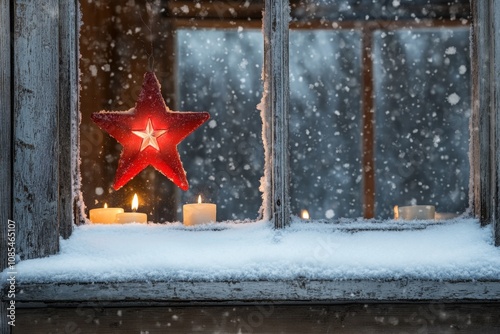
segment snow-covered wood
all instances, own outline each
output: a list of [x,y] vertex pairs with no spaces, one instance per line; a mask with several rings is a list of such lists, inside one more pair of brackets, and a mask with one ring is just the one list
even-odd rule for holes
[[59,230],[62,237],[67,238],[71,235],[73,223],[76,219],[75,214],[77,210],[76,206],[77,200],[76,192],[79,188],[78,163],[78,156],[76,150],[79,138],[78,133],[80,118],[78,108],[78,98],[79,94],[78,83],[78,25],[79,19],[77,15],[78,2],[73,0],[59,2],[60,20],[59,19],[60,41],[59,110],[59,218]]
[[18,0],[14,2],[14,58],[13,65],[14,81],[13,86],[14,120],[13,217],[19,228],[17,237],[18,255],[23,259],[39,257],[55,254],[59,248],[58,214],[59,190],[58,162],[59,158],[58,133],[59,91],[59,1],[49,0],[35,4],[31,1]]
[[[0,149],[0,228],[0,239],[3,245],[7,237],[7,220],[12,218],[12,141],[11,92],[11,49],[10,26],[10,1],[6,0],[0,0],[0,37],[0,70]],[[4,269],[7,265],[7,247],[0,247],[0,271]]]
[[266,96],[265,106],[268,117],[265,118],[271,121],[271,129],[267,143],[268,147],[271,151],[270,155],[271,161],[271,193],[269,197],[272,201],[271,207],[274,224],[276,228],[283,228],[290,223],[289,172],[288,122],[289,116],[289,72],[288,68],[289,58],[289,0],[266,0],[264,16],[264,76],[265,86],[269,90],[265,92]]

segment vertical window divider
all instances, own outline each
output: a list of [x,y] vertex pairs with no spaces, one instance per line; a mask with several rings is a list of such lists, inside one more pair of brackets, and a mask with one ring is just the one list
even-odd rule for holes
[[289,0],[266,0],[264,15],[264,86],[265,118],[264,122],[266,141],[266,158],[267,162],[266,179],[267,185],[265,190],[266,196],[264,200],[264,219],[271,218],[276,229],[287,227],[290,222],[290,200],[289,195],[290,179],[288,134],[289,112],[289,25],[290,11]]
[[365,219],[369,219],[374,218],[375,214],[375,152],[374,144],[375,136],[374,132],[375,124],[375,109],[373,93],[374,87],[373,64],[373,56],[372,49],[374,28],[365,25],[362,30],[362,85],[363,89],[362,96],[362,159],[363,191],[363,215]]

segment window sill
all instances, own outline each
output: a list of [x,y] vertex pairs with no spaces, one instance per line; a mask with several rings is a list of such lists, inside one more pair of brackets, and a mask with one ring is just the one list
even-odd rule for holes
[[[446,222],[394,222],[368,223],[364,221],[328,224],[295,222],[286,230],[273,230],[268,222],[245,224],[218,223],[216,232],[209,226],[196,229],[188,229],[179,224],[159,225],[93,225],[77,227],[70,239],[61,241],[61,253],[45,258],[22,261],[17,264],[17,300],[22,303],[42,302],[114,301],[135,303],[156,301],[160,303],[195,301],[205,302],[228,301],[295,301],[299,302],[411,300],[500,300],[500,249],[494,247],[491,227],[481,228],[475,219],[457,219]],[[370,231],[375,225],[380,229]]]

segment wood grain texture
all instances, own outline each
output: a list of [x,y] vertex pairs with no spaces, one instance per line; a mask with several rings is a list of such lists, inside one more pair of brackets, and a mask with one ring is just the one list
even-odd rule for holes
[[474,45],[472,49],[477,52],[473,58],[475,62],[473,74],[473,106],[477,124],[478,138],[479,146],[477,147],[478,151],[474,158],[477,165],[474,172],[479,173],[479,185],[478,194],[474,195],[479,197],[475,210],[483,225],[490,223],[493,217],[494,161],[492,161],[494,146],[494,140],[492,143],[492,115],[493,91],[494,87],[492,80],[492,54],[491,41],[493,32],[491,28],[491,8],[492,1],[477,1],[473,4],[474,26]]
[[16,303],[28,305],[35,303],[65,303],[74,302],[78,303],[103,301],[110,302],[119,302],[130,305],[164,303],[207,302],[321,302],[335,303],[344,302],[409,301],[427,301],[431,300],[448,301],[465,300],[488,301],[500,301],[500,280],[482,281],[442,281],[409,279],[387,280],[354,279],[339,281],[321,281],[299,279],[287,281],[219,281],[215,282],[201,281],[133,282],[54,283],[44,284],[18,284],[18,289],[22,289],[23,293],[16,296]]
[[13,204],[14,218],[20,228],[17,236],[19,256],[23,259],[41,257],[56,253],[59,245],[58,218],[58,161],[59,157],[58,148],[59,63],[58,0],[49,0],[37,3],[26,0],[14,1],[14,88],[14,165]]
[[272,160],[271,185],[272,215],[275,228],[283,228],[289,225],[291,216],[289,193],[290,173],[288,138],[289,100],[289,0],[266,0],[264,18],[264,78],[268,88],[266,106],[269,110],[271,122],[271,142],[266,142],[270,147]]
[[[10,34],[11,30],[10,17],[10,1],[6,0],[0,0],[0,98],[0,172],[0,242],[5,243],[7,236],[7,223],[8,219],[12,219],[12,134],[11,91],[11,41]],[[7,267],[7,247],[0,247],[0,271]]]
[[[480,1],[472,0],[471,3],[472,21],[471,34],[471,97],[471,105],[472,107],[469,127],[470,137],[469,151],[470,157],[469,205],[473,214],[477,217],[481,217],[481,200],[480,196],[481,192],[480,146],[479,126],[480,122],[480,92],[479,88],[480,80],[480,71],[481,67],[479,62],[480,56],[479,42],[482,31],[480,18],[478,14],[480,10]],[[482,57],[483,51],[480,52]]]
[[73,224],[78,222],[74,216],[77,199],[76,193],[80,190],[80,180],[78,170],[78,155],[76,151],[78,146],[80,117],[78,107],[78,98],[79,94],[78,83],[78,15],[77,11],[78,5],[77,1],[67,0],[59,3],[60,18],[59,23],[60,45],[59,102],[59,198],[59,230],[62,237],[67,238],[71,235]]
[[0,325],[0,334],[10,334],[11,332],[11,328],[6,319],[7,319],[8,310],[7,312],[8,303],[0,301],[0,320],[1,318]]
[[494,70],[492,73],[494,82],[493,84],[495,97],[494,102],[493,119],[494,123],[495,145],[491,150],[494,155],[495,169],[495,182],[493,186],[494,198],[493,202],[494,210],[494,220],[495,242],[496,246],[500,246],[500,205],[499,201],[500,197],[500,150],[499,152],[500,144],[500,1],[494,1],[493,3],[491,12],[493,16],[492,35],[492,42],[489,46],[494,46],[493,52],[494,62]]
[[[11,9],[9,0],[0,0],[0,102],[0,196],[0,245],[0,271],[7,267],[8,259],[7,253],[8,247],[5,247],[7,239],[8,219],[12,219],[12,125],[11,82],[12,78],[11,73],[11,24],[10,15]],[[10,327],[6,321],[7,311],[7,303],[0,302],[0,334],[10,334]],[[3,291],[0,291],[0,299],[3,299]]]
[[99,304],[86,308],[67,308],[23,309],[18,311],[18,323],[13,333],[97,333],[220,333],[334,333],[338,334],[347,333],[472,333],[492,334],[500,332],[500,304],[471,304],[415,303],[413,304],[367,304],[319,305],[261,305],[195,306],[148,308],[104,308]]

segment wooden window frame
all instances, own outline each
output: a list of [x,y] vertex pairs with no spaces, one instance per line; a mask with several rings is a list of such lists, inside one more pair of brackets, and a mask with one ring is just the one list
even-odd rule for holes
[[[23,259],[36,258],[58,253],[60,237],[68,238],[78,220],[79,202],[78,144],[79,115],[78,110],[78,0],[45,0],[42,4],[24,0],[0,0],[0,144],[0,183],[0,240],[6,240],[8,218],[17,222],[17,254]],[[109,306],[111,302],[140,302],[148,301],[148,305],[191,301],[212,302],[216,301],[323,302],[380,300],[500,300],[500,285],[499,280],[442,282],[419,280],[367,280],[321,281],[292,280],[276,282],[266,281],[236,282],[158,282],[152,283],[126,282],[118,284],[100,283],[83,283],[54,285],[30,284],[21,287],[25,293],[18,295],[21,303],[58,303],[65,304],[100,301]],[[484,224],[493,224],[496,244],[500,246],[500,206],[498,192],[500,185],[500,109],[500,32],[500,4],[499,0],[472,0],[472,73],[471,160],[471,206],[473,214]],[[268,196],[264,200],[264,218],[271,219],[276,228],[285,228],[290,222],[288,131],[287,125],[289,116],[288,55],[289,0],[266,0],[264,18],[265,118],[264,134],[267,144],[265,148],[266,161],[265,172]],[[0,253],[0,270],[7,266],[7,248],[2,246]],[[0,316],[5,317],[5,290],[1,289],[0,296],[3,305],[0,309]]]

